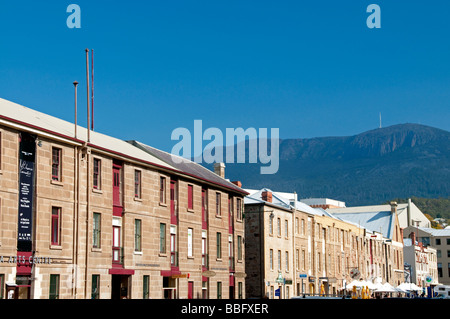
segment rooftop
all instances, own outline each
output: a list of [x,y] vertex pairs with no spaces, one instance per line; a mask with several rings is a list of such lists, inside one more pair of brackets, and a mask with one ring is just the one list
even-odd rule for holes
[[198,164],[185,159],[181,164],[175,164],[171,159],[171,154],[156,149],[136,141],[128,142],[94,131],[89,131],[89,142],[87,141],[88,133],[87,128],[77,125],[77,134],[75,137],[75,124],[35,110],[26,107],[10,101],[0,98],[0,124],[16,128],[16,129],[27,131],[42,137],[49,136],[68,142],[82,145],[86,144],[94,148],[111,152],[118,156],[128,158],[132,160],[155,166],[204,180],[229,189],[245,194],[244,190]]

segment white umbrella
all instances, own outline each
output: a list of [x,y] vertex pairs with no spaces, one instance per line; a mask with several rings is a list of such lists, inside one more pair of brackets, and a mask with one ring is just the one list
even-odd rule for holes
[[380,287],[375,290],[377,292],[398,292],[393,286],[388,283],[386,283]]
[[357,289],[361,288],[363,286],[361,281],[355,280],[352,281],[352,282],[346,285],[346,289],[352,289],[355,285]]
[[422,288],[418,287],[416,284],[412,283],[405,283],[405,282],[396,287],[396,288],[403,291],[422,291]]
[[415,291],[422,291],[423,289],[423,288],[416,285],[417,284],[412,283],[411,285],[412,287],[411,289]]
[[381,289],[383,288],[383,284],[382,286],[381,282],[377,281],[377,282],[373,284],[373,290],[378,291],[376,290]]
[[366,286],[371,290],[377,289],[376,288],[375,283],[374,285],[371,281],[367,280],[366,281],[362,281],[363,286],[366,287]]

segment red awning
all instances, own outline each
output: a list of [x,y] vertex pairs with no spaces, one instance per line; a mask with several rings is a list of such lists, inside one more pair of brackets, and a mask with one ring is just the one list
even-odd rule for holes
[[115,268],[111,268],[110,270],[109,268],[109,274],[114,275],[134,275],[135,271],[132,269]]

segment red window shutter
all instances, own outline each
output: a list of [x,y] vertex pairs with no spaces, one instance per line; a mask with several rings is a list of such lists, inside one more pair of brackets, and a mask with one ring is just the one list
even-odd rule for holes
[[188,209],[193,209],[193,185],[188,185]]

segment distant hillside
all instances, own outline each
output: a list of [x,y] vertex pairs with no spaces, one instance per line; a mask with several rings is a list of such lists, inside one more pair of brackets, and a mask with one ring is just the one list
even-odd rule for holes
[[297,192],[300,198],[317,197],[326,197],[344,201],[349,206],[380,203],[395,198],[407,198],[413,196],[424,198],[446,198],[450,196],[450,133],[440,129],[417,124],[402,124],[369,131],[354,136],[342,137],[327,137],[303,139],[288,139],[280,141],[280,167],[278,173],[273,175],[261,175],[259,171],[261,164],[226,164],[226,177],[232,180],[240,180],[245,188],[255,188],[268,187],[278,191]]

